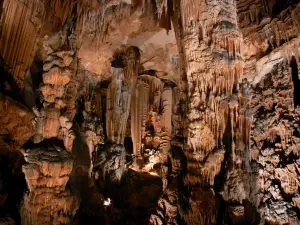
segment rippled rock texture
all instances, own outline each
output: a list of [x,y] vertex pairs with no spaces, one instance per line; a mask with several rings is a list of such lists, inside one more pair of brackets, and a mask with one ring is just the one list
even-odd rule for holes
[[21,218],[22,224],[35,224],[39,223],[48,224],[71,224],[72,218],[75,214],[79,206],[79,198],[67,185],[73,165],[71,154],[66,150],[56,146],[52,147],[44,148],[38,148],[27,150],[25,154],[25,159],[26,163],[23,167],[23,169],[29,190],[24,196],[23,204],[21,208]]
[[299,225],[300,211],[299,175],[300,171],[299,149],[300,145],[300,108],[299,52],[300,4],[298,0],[281,1],[276,0],[83,0],[0,0],[0,224],[90,224],[213,225],[246,224]]

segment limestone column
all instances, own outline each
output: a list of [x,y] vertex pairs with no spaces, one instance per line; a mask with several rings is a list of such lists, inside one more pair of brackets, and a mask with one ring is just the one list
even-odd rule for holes
[[72,219],[79,207],[79,196],[67,186],[69,176],[72,171],[73,163],[71,154],[67,150],[57,147],[38,148],[25,150],[25,159],[26,163],[23,167],[23,170],[29,190],[25,193],[23,203],[22,203],[20,212],[22,225],[45,224],[45,225],[72,224]]
[[[180,20],[178,24],[175,23],[178,41],[182,51],[183,59],[182,63],[185,67],[188,86],[187,113],[187,145],[186,154],[188,161],[188,174],[184,182],[191,188],[191,196],[189,201],[192,208],[190,213],[185,215],[186,222],[191,223],[198,220],[200,225],[209,222],[209,224],[215,224],[217,220],[216,195],[214,187],[215,176],[220,173],[224,160],[228,160],[225,156],[226,151],[232,158],[235,153],[235,145],[234,140],[238,138],[236,126],[239,126],[239,117],[245,115],[240,111],[242,100],[237,96],[240,88],[240,78],[243,72],[243,64],[240,51],[242,39],[242,35],[237,25],[236,1],[232,0],[214,0],[210,1],[192,0],[179,0],[173,5],[181,12],[176,14]],[[242,140],[249,136],[249,131],[242,133]],[[241,126],[244,132],[249,126],[242,123]]]

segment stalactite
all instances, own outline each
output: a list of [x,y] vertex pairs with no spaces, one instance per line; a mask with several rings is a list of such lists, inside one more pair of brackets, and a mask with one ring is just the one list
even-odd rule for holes
[[37,47],[38,36],[40,31],[45,11],[43,2],[38,0],[28,0],[24,1],[14,0],[5,0],[3,3],[3,11],[1,15],[0,26],[1,27],[0,34],[0,53],[6,64],[10,72],[15,78],[17,83],[20,88],[24,88],[24,77],[26,72],[29,68],[33,61],[35,52]]
[[203,176],[204,180],[206,180],[212,187],[214,184],[214,179],[217,174],[221,171],[222,163],[224,159],[225,150],[223,149],[219,149],[214,153],[210,154],[204,165],[201,169],[201,172]]
[[173,95],[173,91],[171,88],[167,87],[163,89],[162,95],[163,113],[161,119],[161,124],[163,128],[164,128],[170,138],[172,135],[172,105]]
[[59,18],[60,21],[59,21],[58,25],[63,26],[65,23],[67,19],[67,18],[72,10],[72,8],[75,2],[74,0],[51,0],[49,5],[50,9],[50,10],[48,9],[49,15],[46,15],[49,17],[53,15],[55,15],[55,17]]
[[124,140],[128,116],[129,116],[131,101],[132,94],[135,88],[137,80],[139,61],[140,54],[137,48],[132,46],[125,49],[124,52],[126,58],[122,58],[122,54],[118,51],[115,55],[115,61],[124,60],[125,65],[124,69],[122,68],[113,68],[113,79],[108,88],[107,97],[107,118],[106,122],[107,134],[108,138],[112,141],[119,144],[123,144]]
[[121,144],[123,140],[120,136],[120,132],[122,131],[119,130],[120,122],[126,118],[122,118],[120,117],[124,114],[123,110],[127,110],[127,107],[125,106],[127,98],[128,93],[126,90],[122,90],[122,84],[123,86],[124,78],[123,69],[119,68],[116,69],[113,69],[113,79],[108,88],[107,93],[107,103],[106,107],[107,111],[106,116],[107,116],[106,121],[107,137],[113,141],[121,142]]
[[131,132],[133,144],[133,152],[136,157],[141,157],[143,153],[142,152],[142,140],[144,139],[146,132],[145,134],[146,128],[146,122],[148,117],[149,109],[149,85],[140,80],[139,80],[132,97],[131,106]]

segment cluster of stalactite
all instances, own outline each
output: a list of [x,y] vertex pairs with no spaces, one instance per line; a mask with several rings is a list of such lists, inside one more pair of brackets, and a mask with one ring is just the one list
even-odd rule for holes
[[36,1],[28,0],[24,1],[14,0],[5,0],[3,3],[3,10],[1,15],[0,26],[1,27],[0,34],[0,53],[6,64],[7,64],[8,70],[15,78],[19,87],[23,88],[24,82],[24,76],[28,67],[32,64],[37,47],[38,37],[42,24],[43,17],[45,12],[44,5],[41,1],[37,0]]
[[[131,132],[133,144],[133,152],[136,158],[141,160],[141,162],[147,161],[150,163],[144,167],[143,163],[139,166],[150,172],[154,165],[158,163],[162,160],[166,162],[166,157],[168,153],[170,139],[172,136],[172,131],[173,97],[174,99],[173,91],[173,87],[162,81],[156,77],[148,75],[140,75],[137,84],[132,100],[131,109]],[[157,156],[156,151],[158,151],[161,155],[160,160]]]
[[[246,51],[250,50],[250,57],[257,58],[248,61],[247,75],[253,76],[251,91],[252,95],[251,108],[254,114],[254,122],[251,131],[250,153],[252,174],[249,200],[258,208],[262,219],[261,223],[278,224],[299,224],[297,213],[299,207],[298,178],[297,168],[299,167],[298,145],[298,126],[299,120],[298,97],[299,51],[298,31],[299,27],[299,5],[297,1],[284,2],[272,1],[255,1],[255,5],[250,1],[237,1],[237,8],[239,16],[239,25],[242,29],[247,48]],[[255,74],[251,75],[254,67]]]
[[[249,154],[249,135],[252,117],[248,107],[250,98],[247,81],[240,82],[243,71],[243,65],[241,54],[242,35],[237,25],[236,4],[234,0],[205,2],[201,1],[180,1],[182,25],[179,29],[183,34],[181,41],[186,67],[189,100],[187,117],[188,121],[187,148],[186,154],[188,161],[187,165],[188,171],[185,181],[192,191],[189,201],[191,206],[191,211],[184,216],[186,222],[190,224],[216,224],[217,217],[216,194],[213,188],[216,175],[218,175],[225,164],[225,156],[229,170],[225,173],[224,198],[230,204],[236,204],[235,197],[227,193],[234,193],[239,196],[240,205],[245,197],[244,184],[240,182],[243,178],[243,170]],[[231,175],[236,171],[241,171],[236,175]]]
[[[161,79],[147,71],[142,71],[137,78],[131,98],[130,109],[130,134],[132,138],[133,146],[133,152],[134,162],[128,167],[138,171],[144,171],[161,176],[162,178],[163,194],[158,202],[157,212],[151,215],[150,224],[163,224],[167,222],[180,224],[182,220],[179,212],[181,203],[184,198],[182,191],[183,187],[183,177],[186,170],[186,159],[183,152],[182,121],[182,116],[179,112],[180,106],[179,88],[171,81]],[[104,161],[108,153],[100,152],[97,156],[99,161]],[[111,103],[106,103],[107,110],[112,110]],[[110,148],[117,150],[120,146],[113,145]],[[118,69],[118,74],[120,74],[121,69]],[[112,168],[117,164],[109,166]],[[107,97],[107,101],[112,100]],[[116,63],[115,59],[112,64]],[[108,95],[110,90],[108,88]]]
[[[131,46],[127,47],[124,47],[115,52],[113,61],[111,62],[112,70],[112,79],[104,95],[106,104],[105,108],[101,101],[94,102],[99,106],[97,106],[101,111],[105,109],[105,123],[106,139],[101,140],[102,143],[98,142],[98,146],[96,148],[94,143],[90,148],[92,148],[92,160],[96,178],[97,179],[101,178],[105,180],[109,180],[113,182],[119,182],[124,171],[125,167],[125,153],[124,140],[129,117],[132,94],[136,85],[138,74],[140,54],[138,48]],[[102,138],[104,138],[103,133]]]
[[[299,122],[299,109],[297,101],[297,90],[299,82],[298,73],[299,58],[295,59],[296,54],[298,58],[298,48],[292,48],[295,44],[290,45],[292,46],[287,45],[271,53],[268,58],[260,60],[265,62],[262,67],[269,67],[259,81],[252,87],[253,97],[251,104],[254,113],[254,127],[251,131],[251,157],[252,161],[251,166],[255,172],[256,186],[256,193],[259,197],[258,199],[252,198],[259,209],[264,221],[270,224],[298,224],[299,220],[297,213],[299,206],[299,181],[298,177],[299,165],[299,134],[298,130]],[[280,54],[276,61],[272,62],[271,59],[275,54]]]
[[77,89],[75,77],[76,75],[76,60],[73,59],[74,55],[74,51],[60,51],[54,52],[48,44],[46,39],[44,42],[44,48],[47,55],[43,67],[44,72],[43,75],[43,84],[39,89],[41,93],[42,108],[39,111],[36,107],[35,111],[38,117],[34,139],[34,143],[40,143],[42,140],[57,137],[63,141],[66,148],[71,152],[74,138],[74,135],[71,129],[73,125],[72,122],[76,113],[76,105],[75,105]]
[[[62,30],[51,37],[45,36],[41,43],[42,49],[36,57],[42,55],[43,65],[42,82],[39,88],[40,96],[37,106],[33,108],[37,118],[35,123],[33,113],[10,98],[0,94],[0,106],[8,112],[0,112],[1,126],[0,148],[6,152],[20,148],[33,134],[34,127],[33,147],[23,151],[26,163],[23,168],[29,191],[25,193],[21,209],[22,224],[72,224],[72,218],[79,207],[79,198],[69,187],[68,182],[72,170],[73,122],[77,113],[83,143],[87,144],[90,160],[89,180],[95,180],[101,189],[103,182],[118,184],[127,168],[161,177],[163,193],[150,219],[151,225],[174,224],[258,224],[260,218],[248,218],[257,210],[262,218],[260,223],[297,225],[300,205],[299,180],[300,165],[299,154],[300,143],[299,46],[298,32],[300,23],[300,3],[291,3],[289,7],[274,0],[214,0],[210,1],[196,0],[132,0],[74,1],[0,0],[1,11],[0,53],[18,86],[23,90],[25,74],[30,77],[29,68],[33,61],[43,20],[54,21],[53,27],[65,25]],[[145,18],[149,19],[150,30],[158,25],[169,30],[172,18],[179,52],[180,66],[180,85],[158,77],[155,70],[145,70],[141,62],[139,48],[132,46],[123,46],[116,50],[112,47],[100,54],[105,69],[111,58],[111,74],[111,80],[97,83],[97,78],[89,79],[84,74],[78,82],[77,53],[87,39],[101,52],[106,47],[120,42],[145,30]],[[255,72],[252,84],[244,78],[250,76],[249,69],[245,75],[243,59],[244,55]],[[132,140],[133,154],[128,154],[125,141],[130,136]],[[99,195],[101,214],[108,203]],[[0,197],[0,206],[7,198],[4,187]],[[68,19],[72,12],[77,19],[76,26]],[[119,27],[133,21],[133,25],[121,31]],[[241,53],[243,41],[250,55]],[[35,99],[27,99],[27,104],[33,107]],[[73,32],[70,36],[66,35],[67,26]]]
[[[161,79],[154,75],[148,75],[146,70],[139,73],[140,66],[139,63],[139,52],[138,48],[130,46],[125,46],[117,50],[111,63],[112,69],[112,81],[107,85],[101,83],[95,87],[91,87],[86,93],[93,93],[93,97],[85,97],[83,130],[90,135],[86,135],[87,143],[89,147],[92,161],[92,176],[100,188],[107,184],[120,182],[126,167],[124,140],[125,136],[131,136],[133,145],[133,161],[128,163],[128,167],[134,170],[141,171],[145,171],[162,177],[163,189],[164,193],[158,203],[157,214],[153,214],[151,218],[151,223],[155,224],[157,220],[165,221],[158,216],[162,210],[166,217],[173,216],[169,220],[181,221],[179,213],[180,209],[180,201],[185,198],[181,192],[183,188],[183,175],[186,170],[186,160],[182,148],[183,148],[182,137],[181,125],[182,119],[180,114],[174,115],[179,110],[180,106],[178,92],[180,91],[173,82]],[[101,124],[103,117],[105,120],[105,124]],[[97,133],[99,128],[104,132]],[[177,137],[171,142],[172,137]],[[168,206],[172,206],[173,210]]]
[[[241,0],[237,2],[237,8],[239,16],[239,26],[243,31],[243,35],[247,37],[246,42],[253,45],[254,39],[257,44],[261,45],[260,51],[266,52],[270,48],[274,49],[289,41],[293,38],[298,36],[298,32],[300,24],[300,19],[299,15],[300,5],[295,0],[295,4],[290,4],[284,9],[283,7],[287,6],[284,2],[280,3],[275,1],[255,1],[255,2],[247,0]],[[274,15],[279,9],[278,15]],[[279,6],[275,5],[278,4]]]
[[[105,99],[105,128],[107,139],[104,144],[98,146],[95,151],[93,158],[93,162],[95,169],[101,171],[98,174],[105,176],[107,170],[113,170],[119,171],[118,175],[114,175],[114,180],[121,178],[122,171],[119,167],[124,169],[125,162],[123,157],[125,157],[124,140],[126,133],[128,136],[128,126],[130,129],[129,134],[132,138],[134,163],[130,167],[136,170],[166,174],[168,157],[171,137],[175,135],[172,125],[179,123],[180,118],[173,119],[173,113],[178,103],[178,98],[175,94],[179,91],[172,82],[162,80],[155,76],[148,75],[143,72],[142,75],[138,75],[139,63],[139,50],[134,47],[124,47],[116,52],[112,63],[112,80],[109,84],[105,93],[102,95]],[[153,167],[161,165],[166,169],[157,170]],[[115,159],[117,163],[112,168],[108,161],[113,162]],[[119,159],[109,156],[113,154],[120,155]],[[111,167],[110,169],[105,168]]]
[[21,220],[23,225],[41,224],[39,223],[48,224],[72,224],[72,219],[79,207],[79,196],[67,186],[70,174],[73,166],[72,155],[66,149],[56,146],[45,147],[30,149],[26,149],[24,154],[26,163],[23,167],[23,170],[29,190],[25,193],[21,209]]
[[90,4],[87,0],[82,0],[78,2],[77,12],[78,10],[78,27],[77,25],[78,40],[82,40],[83,35],[88,34],[95,37],[96,46],[100,46],[101,43],[103,43],[105,35],[109,34],[110,26],[115,23],[119,24],[128,21],[133,14],[141,16],[147,16],[148,22],[152,24],[159,23],[159,26],[170,30],[171,28],[170,14],[172,8],[169,8],[167,0],[159,0],[155,1],[147,0],[141,1],[115,0],[104,1],[96,3]]

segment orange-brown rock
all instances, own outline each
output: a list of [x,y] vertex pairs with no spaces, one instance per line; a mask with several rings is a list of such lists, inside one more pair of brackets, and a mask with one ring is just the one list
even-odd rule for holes
[[35,116],[30,110],[20,103],[0,93],[0,108],[1,106],[0,119],[1,141],[0,140],[1,149],[6,150],[19,150],[20,148],[29,138],[33,136],[34,132]]
[[72,224],[72,219],[79,207],[79,198],[74,191],[70,189],[67,185],[70,175],[72,171],[73,163],[71,154],[63,148],[56,146],[43,148],[27,149],[25,151],[25,159],[26,163],[23,167],[23,171],[28,185],[29,191],[25,193],[21,211],[22,224],[36,224],[41,222],[45,224]]
[[[6,178],[0,177],[0,183],[10,179],[18,173],[23,156],[11,153],[23,146],[26,163],[23,168],[29,192],[25,194],[21,212],[21,224],[70,224],[74,222],[88,224],[147,224],[235,224],[283,224],[299,224],[300,124],[299,38],[300,16],[300,4],[298,0],[155,0],[0,0],[0,69],[6,72],[0,79],[0,106],[4,109],[0,113],[0,152],[9,158],[9,164],[0,168]],[[73,217],[79,206],[78,201],[68,184],[69,177],[79,187],[83,200],[77,215]],[[18,213],[3,213],[0,209],[0,217],[11,218],[19,224]],[[7,204],[11,197],[6,190],[0,193],[0,203]],[[13,99],[23,100],[30,109],[22,106]],[[72,155],[76,160],[76,168],[72,169]]]
[[0,53],[7,65],[11,74],[14,76],[17,83],[20,88],[24,88],[24,77],[26,72],[32,64],[37,47],[38,37],[42,24],[43,18],[45,14],[45,7],[43,3],[39,1],[25,0],[27,1],[13,0],[5,0],[3,3],[3,9],[0,22],[1,26],[0,35]]

